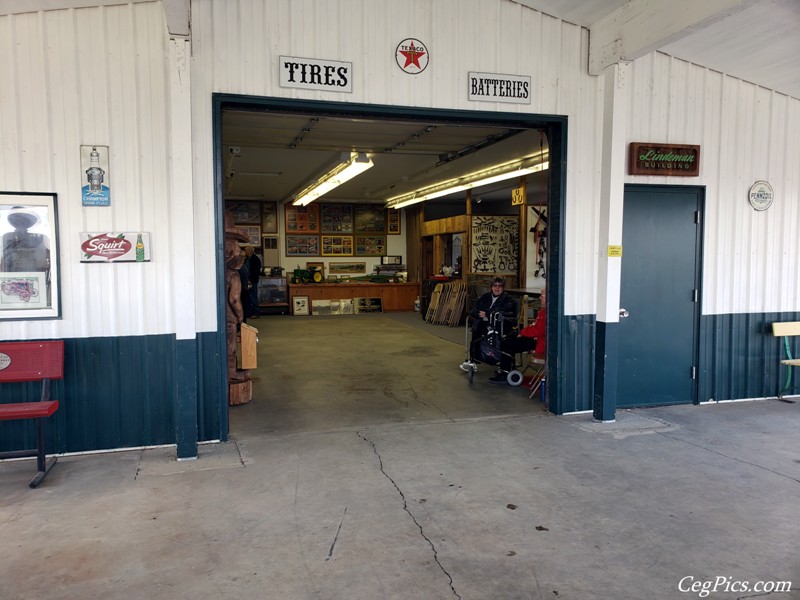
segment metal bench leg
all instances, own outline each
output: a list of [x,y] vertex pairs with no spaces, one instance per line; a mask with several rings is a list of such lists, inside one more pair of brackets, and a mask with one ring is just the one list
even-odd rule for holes
[[44,426],[42,417],[35,419],[36,425],[37,455],[37,475],[30,481],[29,488],[36,488],[41,482],[49,471],[57,463],[57,457],[52,457],[49,462],[46,459],[44,437]]

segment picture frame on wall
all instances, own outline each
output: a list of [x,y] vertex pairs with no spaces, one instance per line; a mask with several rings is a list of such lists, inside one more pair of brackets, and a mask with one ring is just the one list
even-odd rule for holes
[[386,233],[386,215],[387,209],[380,205],[356,205],[354,208],[354,231],[357,233]]
[[321,233],[326,233],[349,234],[353,234],[353,207],[349,204],[320,204]]
[[382,256],[386,254],[386,236],[356,236],[355,241],[355,256]]
[[230,200],[226,202],[226,209],[230,211],[233,215],[235,224],[256,225],[261,226],[261,207],[259,202]]
[[321,235],[322,256],[353,256],[353,236],[348,236]]
[[56,319],[61,317],[58,225],[57,218],[57,195],[53,193],[0,192],[0,294],[0,320]]
[[287,256],[320,256],[319,236],[310,235],[286,235],[286,252]]
[[399,210],[389,209],[387,211],[387,233],[390,235],[401,235],[401,214]]
[[329,274],[366,274],[366,262],[352,261],[348,262],[332,262],[328,264]]
[[296,316],[308,316],[310,313],[310,305],[308,296],[294,296],[292,304],[292,314]]
[[257,225],[237,225],[237,228],[246,234],[248,238],[247,244],[260,248],[262,244],[261,227]]
[[271,201],[266,201],[261,203],[262,207],[262,218],[261,222],[262,230],[262,234],[278,234],[278,215],[277,202]]
[[319,213],[319,205],[313,204],[306,206],[294,206],[288,203],[285,207],[285,227],[287,235],[292,233],[303,234],[312,234],[320,232]]

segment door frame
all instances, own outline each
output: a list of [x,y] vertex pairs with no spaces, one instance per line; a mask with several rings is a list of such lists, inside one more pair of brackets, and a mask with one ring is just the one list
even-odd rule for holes
[[219,354],[218,383],[220,426],[220,439],[226,441],[228,436],[227,373],[225,343],[225,282],[221,275],[224,271],[224,203],[223,196],[224,170],[222,150],[222,112],[227,109],[260,110],[319,116],[347,117],[380,120],[398,120],[435,121],[454,126],[465,123],[521,127],[544,130],[548,138],[550,178],[548,198],[549,225],[548,230],[550,251],[546,260],[550,278],[547,289],[547,318],[550,325],[547,332],[548,396],[548,409],[555,414],[563,414],[563,381],[566,376],[558,366],[563,363],[561,337],[563,326],[560,319],[563,314],[565,219],[567,164],[567,148],[568,120],[566,116],[415,107],[254,96],[213,92],[212,97],[212,145],[214,172],[214,200],[217,282],[217,346]]
[[[700,356],[703,287],[703,273],[704,231],[706,200],[706,185],[681,185],[625,183],[623,194],[626,195],[630,192],[661,192],[668,193],[678,191],[695,193],[697,197],[697,208],[696,212],[697,232],[695,240],[695,287],[697,294],[693,316],[693,340],[692,361],[694,369],[694,378],[692,382],[692,397],[691,404],[699,405],[700,373],[699,362]],[[619,364],[619,322],[598,324],[595,343],[597,355],[613,357],[612,361],[600,361],[602,367],[595,372],[595,388],[593,414],[595,420],[606,422],[614,421],[617,404],[617,383]],[[623,220],[625,210],[623,196]],[[612,394],[603,393],[612,390]],[[622,283],[620,278],[620,295]],[[609,377],[613,381],[609,385]]]

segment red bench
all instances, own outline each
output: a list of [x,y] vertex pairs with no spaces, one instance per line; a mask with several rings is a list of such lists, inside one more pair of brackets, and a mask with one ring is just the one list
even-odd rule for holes
[[41,397],[39,401],[12,403],[0,403],[0,420],[34,419],[36,424],[36,450],[0,452],[0,459],[37,456],[37,474],[29,484],[31,488],[36,488],[58,459],[53,456],[49,462],[46,460],[43,427],[43,420],[55,413],[59,406],[59,401],[50,399],[50,380],[63,378],[64,350],[63,341],[42,341],[38,342],[0,342],[0,383],[42,381]]

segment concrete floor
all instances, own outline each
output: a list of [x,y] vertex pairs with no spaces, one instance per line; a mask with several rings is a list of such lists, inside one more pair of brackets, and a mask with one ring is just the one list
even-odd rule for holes
[[[230,409],[231,439],[227,444],[202,445],[197,461],[175,462],[174,447],[62,458],[38,490],[26,487],[34,466],[28,461],[0,463],[0,599],[259,599],[436,600],[714,598],[800,598],[800,405],[766,401],[619,411],[616,424],[594,424],[590,415],[552,416],[522,388],[491,386],[485,368],[471,387],[458,367],[463,357],[463,330],[423,326],[417,314],[299,318],[270,316],[252,322],[259,330],[261,367],[254,373],[256,394],[252,403]],[[765,581],[767,590],[791,581],[789,592],[767,594],[751,587]],[[705,594],[700,586],[719,577],[717,593]]]

